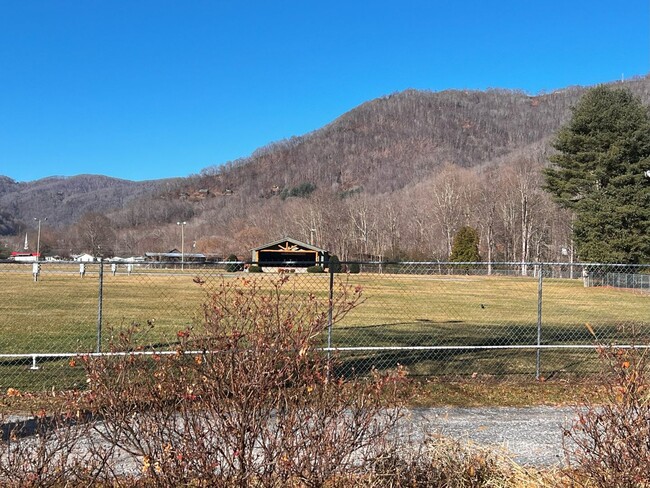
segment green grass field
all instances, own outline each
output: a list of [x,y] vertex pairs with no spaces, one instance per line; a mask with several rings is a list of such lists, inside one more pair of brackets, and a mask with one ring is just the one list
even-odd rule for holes
[[[332,330],[333,347],[478,346],[535,345],[537,340],[538,308],[538,282],[536,278],[435,275],[362,274],[356,275],[336,275],[336,283],[347,279],[350,285],[362,287],[364,301]],[[80,279],[76,266],[44,267],[38,282],[33,281],[30,267],[13,265],[0,268],[0,354],[61,353],[78,353],[94,351],[97,339],[99,283],[97,269],[89,266],[86,276]],[[142,343],[163,345],[175,341],[177,331],[199,320],[209,290],[226,280],[256,279],[264,283],[279,277],[274,274],[249,274],[223,273],[212,270],[177,270],[139,270],[130,275],[104,273],[102,301],[102,348],[106,350],[111,334],[135,322],[148,331],[141,339]],[[590,323],[603,341],[629,342],[632,327],[643,333],[650,323],[649,295],[629,290],[606,288],[585,288],[581,280],[544,279],[541,311],[542,344],[590,344],[594,342],[584,323]],[[399,362],[417,374],[535,374],[536,349],[500,350],[443,350],[354,351],[339,353],[346,369],[364,372],[373,367],[392,367]],[[0,367],[1,386],[24,386],[77,383],[84,379],[67,366],[67,360],[44,360],[39,371],[30,371],[24,362],[6,358]],[[594,350],[542,350],[542,368],[546,375],[592,371],[594,367]],[[313,293],[326,300],[328,294],[329,276],[325,274],[298,274],[290,276],[289,287],[299,293]],[[206,283],[200,286],[196,283],[197,278]],[[154,323],[153,329],[143,326]]]

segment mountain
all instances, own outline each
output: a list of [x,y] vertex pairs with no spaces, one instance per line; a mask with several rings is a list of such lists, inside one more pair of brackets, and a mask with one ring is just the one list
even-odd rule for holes
[[[21,184],[0,176],[0,233],[11,234],[17,222],[29,223],[33,217],[48,216],[57,227],[73,224],[90,211],[108,216],[115,233],[116,252],[164,251],[179,246],[177,221],[187,221],[186,236],[196,250],[223,255],[234,252],[244,257],[256,244],[288,235],[308,241],[315,228],[318,243],[343,257],[368,256],[446,257],[454,232],[462,225],[479,226],[489,251],[504,259],[521,259],[521,255],[531,252],[551,254],[568,245],[566,218],[540,189],[539,169],[546,164],[552,136],[566,120],[586,87],[573,87],[533,96],[519,91],[494,89],[485,91],[451,90],[439,92],[409,90],[366,102],[312,133],[273,143],[256,151],[249,157],[206,168],[199,174],[182,178],[138,183],[98,176],[57,177]],[[650,105],[650,78],[646,76],[613,85],[624,86]],[[484,212],[489,206],[499,218],[489,229]],[[531,206],[523,216],[519,199],[525,198]],[[83,246],[80,241],[65,246]]]
[[[48,218],[49,226],[64,227],[73,224],[83,215],[90,212],[106,213],[121,208],[133,199],[141,198],[163,188],[171,180],[160,180],[136,182],[97,175],[81,175],[72,177],[55,176],[29,182],[18,182],[0,175],[0,215],[15,222],[32,220],[34,218]],[[0,235],[2,235],[2,227],[0,227]]]
[[[532,152],[546,151],[549,138],[570,115],[571,108],[586,88],[574,87],[560,91],[531,97],[523,92],[506,90],[433,92],[409,90],[367,102],[343,115],[328,125],[310,134],[278,142],[258,150],[251,157],[204,170],[204,186],[214,185],[220,191],[242,188],[257,195],[267,195],[275,189],[291,188],[308,181],[319,187],[342,191],[358,188],[370,193],[391,192],[428,177],[445,163],[466,167],[479,166],[527,148]],[[624,85],[643,99],[646,103],[650,102],[650,77],[627,81]]]

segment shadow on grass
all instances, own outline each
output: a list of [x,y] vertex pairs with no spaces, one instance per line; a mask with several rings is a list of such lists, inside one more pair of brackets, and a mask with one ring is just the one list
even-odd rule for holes
[[[348,378],[367,375],[374,371],[381,371],[395,368],[399,365],[406,367],[409,375],[417,377],[448,376],[473,376],[477,374],[496,377],[501,376],[528,376],[534,379],[536,374],[536,350],[516,351],[477,351],[449,350],[443,354],[438,351],[400,351],[376,352],[362,355],[358,354],[342,354],[338,356],[335,370],[336,374]],[[541,375],[546,379],[559,376],[576,376],[595,373],[599,371],[598,355],[592,350],[562,351],[551,356],[542,352],[541,359]]]
[[[373,370],[383,370],[402,365],[415,375],[470,375],[479,373],[493,375],[535,375],[537,371],[537,326],[527,326],[516,328],[505,328],[501,326],[464,326],[456,329],[445,328],[439,323],[425,330],[415,329],[411,322],[409,330],[395,330],[394,324],[361,329],[357,334],[354,328],[334,331],[332,347],[358,347],[371,346],[403,347],[450,346],[458,349],[342,351],[337,354],[339,362],[336,371],[345,376],[366,375]],[[547,326],[542,332],[542,345],[586,345],[595,347],[580,348],[540,349],[540,374],[546,378],[568,374],[590,374],[599,371],[594,336],[583,326]],[[623,337],[619,327],[611,325],[598,327],[598,337],[614,337],[620,342],[633,337]],[[513,349],[490,349],[495,346],[514,346]],[[514,348],[521,345],[532,346],[525,348]]]
[[84,369],[78,365],[71,367],[70,358],[39,358],[36,364],[38,369],[33,369],[33,364],[31,358],[21,358],[13,360],[5,360],[0,362],[0,393],[4,393],[9,387],[24,392],[30,392],[79,389],[86,387],[86,375]]
[[[425,323],[401,322],[398,323],[375,324],[371,326],[334,328],[332,336],[333,347],[393,346],[400,347],[423,346],[471,346],[475,347],[537,345],[537,328],[536,324],[507,327],[500,324],[481,325],[464,323],[457,328],[456,322]],[[566,326],[546,325],[541,332],[541,345],[586,345],[595,344],[595,339],[585,326]],[[598,326],[596,331],[600,340],[615,340],[619,343],[634,341],[635,337],[621,332],[620,327],[614,325]],[[635,343],[640,343],[637,338]]]
[[442,322],[436,322],[429,319],[415,319],[415,321],[399,322],[382,323],[376,324],[360,325],[356,325],[335,327],[335,329],[339,331],[356,330],[362,330],[385,327],[402,326],[412,326],[416,323],[418,326],[427,325],[433,326],[437,324],[454,324],[463,323],[466,321],[458,320],[450,320]]

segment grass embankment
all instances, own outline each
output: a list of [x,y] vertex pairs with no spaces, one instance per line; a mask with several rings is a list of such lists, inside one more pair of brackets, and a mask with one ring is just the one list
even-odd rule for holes
[[[543,382],[512,380],[501,380],[497,378],[480,378],[452,379],[437,377],[424,380],[420,379],[411,379],[399,390],[399,396],[408,408],[451,407],[524,407],[544,405],[551,406],[565,406],[578,405],[587,397],[596,402],[603,396],[603,388],[593,384],[593,379],[562,380]],[[11,390],[10,400],[7,396],[6,391],[0,392],[0,414],[28,414],[42,409],[51,410],[52,406],[65,401],[65,396],[54,389],[44,392],[26,392],[16,388]],[[79,376],[79,383],[83,385],[85,377],[81,368],[77,368],[76,372]]]

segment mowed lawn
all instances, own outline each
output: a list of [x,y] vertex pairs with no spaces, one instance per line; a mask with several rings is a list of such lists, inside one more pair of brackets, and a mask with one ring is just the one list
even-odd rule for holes
[[[533,277],[363,274],[335,276],[335,293],[343,283],[362,288],[363,302],[334,327],[331,339],[333,347],[394,346],[480,346],[535,345],[537,340],[538,313],[538,280]],[[44,266],[39,281],[33,282],[30,266],[8,266],[0,269],[0,353],[73,353],[93,351],[96,347],[99,309],[99,282],[96,264],[81,279],[76,266]],[[224,283],[242,286],[244,280],[257,280],[265,288],[280,277],[276,274],[225,273],[215,270],[137,270],[128,276],[122,268],[114,277],[106,265],[104,274],[102,300],[102,347],[105,351],[111,336],[135,322],[143,331],[139,342],[163,347],[176,341],[176,332],[200,321],[209,292]],[[585,288],[581,280],[544,279],[542,290],[542,344],[590,344],[594,341],[585,324],[589,323],[603,341],[627,342],[633,328],[642,334],[650,323],[650,295],[632,290],[605,288]],[[398,362],[423,375],[437,371],[466,373],[492,369],[494,374],[524,370],[528,372],[534,367],[536,350],[514,351],[393,351],[344,353],[350,368],[365,370],[371,367],[393,366]],[[294,274],[283,289],[301,294],[312,293],[324,300],[328,298],[329,276],[325,274]],[[547,366],[554,356],[553,369],[570,369],[582,351],[544,351]]]
[[[491,347],[528,346],[537,344],[538,320],[541,320],[541,345],[593,345],[596,341],[585,324],[590,325],[601,341],[623,343],[646,341],[649,336],[650,316],[650,294],[633,290],[606,288],[585,288],[581,280],[545,279],[542,284],[541,311],[538,307],[539,282],[533,277],[442,276],[368,275],[357,278],[368,300],[334,329],[333,345],[338,347],[381,346],[395,347],[412,346],[423,348],[430,346],[443,346],[436,350],[402,350],[366,352],[361,351],[345,352],[342,357],[350,358],[348,366],[362,372],[374,367],[392,367],[400,363],[416,374],[536,374],[537,348],[507,349],[487,349]],[[541,374],[547,376],[568,373],[587,373],[597,370],[595,349],[543,349],[540,355]],[[444,349],[458,346],[473,346],[467,349]]]
[[[31,274],[24,272],[0,272],[0,308],[3,312],[0,316],[0,353],[67,352],[87,352],[95,350],[97,339],[100,289],[97,268],[87,272],[83,278],[71,267],[58,267],[42,273],[38,282],[34,284]],[[160,271],[123,273],[113,276],[105,270],[103,278],[101,317],[103,345],[107,345],[113,335],[134,323],[140,324],[142,331],[149,330],[148,336],[152,341],[169,340],[176,332],[192,324],[200,315],[207,298],[207,290],[194,282],[195,274]]]
[[[537,278],[513,277],[368,275],[349,278],[362,286],[367,301],[341,323],[350,335],[369,334],[389,345],[400,345],[410,336],[409,343],[417,342],[421,345],[442,345],[527,344],[536,343],[538,320],[542,323],[542,342],[547,343],[592,343],[593,338],[584,324],[589,323],[601,339],[622,338],[622,333],[629,333],[632,325],[642,326],[650,324],[650,294],[631,290],[608,288],[585,288],[581,280],[545,279],[542,286],[541,311],[539,307],[539,286]],[[386,330],[386,334],[372,334],[371,329]],[[391,331],[401,331],[404,337],[397,339]]]

